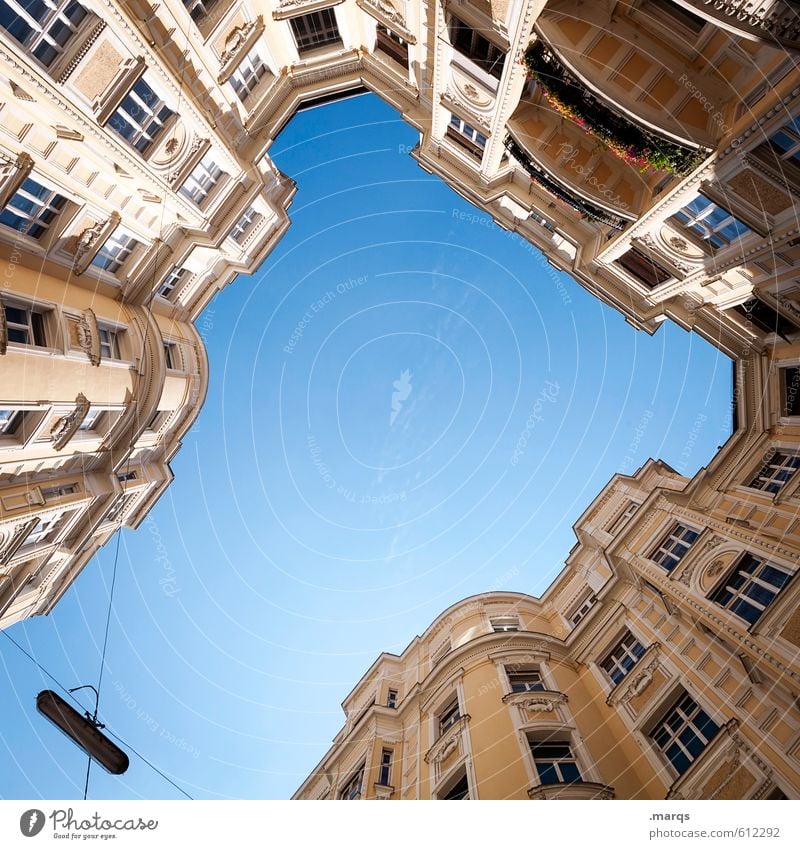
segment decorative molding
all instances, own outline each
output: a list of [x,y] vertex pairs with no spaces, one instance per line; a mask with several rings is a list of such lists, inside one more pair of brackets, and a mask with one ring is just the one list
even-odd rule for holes
[[0,355],[4,355],[7,351],[8,335],[8,330],[4,304],[1,295],[0,297]]
[[82,274],[88,267],[106,240],[116,229],[122,219],[117,211],[113,211],[108,219],[104,222],[98,222],[82,231],[79,237],[74,257],[72,271],[76,276]]
[[278,8],[271,13],[274,20],[279,21],[298,16],[307,14],[336,6],[344,2],[344,0],[280,0]]
[[19,153],[15,159],[3,156],[0,162],[0,209],[5,206],[31,172],[35,161],[26,153]]
[[512,704],[531,712],[552,712],[560,705],[567,703],[568,697],[559,691],[541,690],[539,691],[527,691],[510,693],[503,696],[502,701],[507,704]]
[[86,55],[106,26],[105,20],[99,20],[98,22],[90,32],[79,49],[57,77],[58,84],[64,84],[68,79]]
[[449,757],[457,746],[468,724],[470,718],[468,714],[463,715],[444,732],[434,743],[427,752],[424,757],[425,762],[429,764],[439,764]]
[[401,11],[385,0],[356,0],[356,4],[364,11],[393,32],[400,36],[408,43],[412,45],[417,43],[416,36],[409,29],[404,16]]
[[28,536],[39,523],[39,517],[32,517],[24,522],[15,526],[13,529],[10,537],[0,549],[0,565],[6,565],[11,559],[22,546]]
[[661,645],[657,642],[653,642],[648,648],[628,674],[611,692],[605,702],[612,706],[618,703],[626,703],[642,694],[652,682],[654,674],[660,663],[660,655]]
[[683,567],[677,575],[674,571],[670,576],[675,578],[681,583],[688,587],[691,586],[691,577],[706,554],[726,541],[725,538],[715,534],[711,534],[696,551],[693,548],[688,558],[688,564],[684,564]]
[[529,789],[528,794],[529,799],[534,800],[563,799],[577,799],[610,800],[615,798],[615,791],[613,787],[594,782],[574,781],[565,783],[538,785]]
[[76,400],[74,409],[69,413],[63,416],[56,421],[51,430],[50,435],[53,445],[53,449],[57,451],[62,449],[66,445],[77,430],[89,411],[90,403],[86,396],[79,392]]
[[220,58],[220,69],[217,80],[220,84],[224,84],[230,77],[238,65],[247,54],[265,29],[264,18],[260,15],[255,19],[232,29],[226,38],[224,51]]
[[77,340],[81,348],[87,356],[93,366],[99,366],[101,359],[99,332],[95,314],[89,307],[81,315],[77,322],[76,328]]
[[491,133],[491,124],[487,117],[477,115],[474,110],[474,105],[467,102],[459,97],[452,89],[448,88],[440,97],[442,104],[452,111],[459,113],[459,116],[478,126],[488,137]]

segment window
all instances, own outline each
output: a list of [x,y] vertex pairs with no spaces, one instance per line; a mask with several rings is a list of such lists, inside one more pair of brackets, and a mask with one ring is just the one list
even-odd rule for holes
[[269,69],[259,53],[257,45],[247,54],[230,77],[230,82],[240,100],[244,102],[256,87],[257,83],[268,73]]
[[138,493],[133,492],[119,495],[112,504],[105,518],[105,521],[114,521],[119,518],[129,504],[137,497]]
[[457,775],[454,781],[450,784],[449,788],[437,797],[442,800],[470,800],[469,788],[469,784],[465,768],[462,768]]
[[682,224],[716,249],[724,248],[750,232],[749,228],[726,209],[713,202],[703,195],[699,195],[674,215]]
[[535,669],[522,669],[516,667],[505,667],[506,672],[512,692],[540,691],[545,689],[540,672]]
[[203,204],[210,193],[219,182],[224,173],[209,154],[206,154],[193,170],[180,189],[180,193],[199,206]]
[[78,492],[78,486],[75,482],[70,484],[64,484],[41,488],[42,495],[46,501],[53,499],[66,497],[74,494]]
[[169,273],[167,277],[158,290],[158,295],[163,298],[168,299],[176,288],[186,276],[188,272],[187,268],[179,267],[174,267]]
[[43,313],[34,308],[20,307],[6,304],[4,308],[7,326],[8,341],[15,343],[36,347],[46,347],[45,325]]
[[163,346],[164,350],[166,369],[177,369],[179,366],[179,361],[178,346],[174,343],[168,342],[164,342]]
[[30,438],[42,420],[43,416],[42,412],[37,410],[2,409],[0,413],[0,437],[7,437],[6,444],[10,442],[14,445],[25,444]]
[[768,562],[745,552],[720,585],[710,596],[710,600],[729,610],[751,624],[755,624],[780,591],[788,584],[793,574],[789,569]]
[[791,320],[760,299],[757,295],[731,308],[744,317],[748,323],[753,325],[766,333],[775,333],[784,338],[797,332],[798,328]]
[[142,78],[137,81],[109,119],[108,125],[134,148],[143,154],[150,148],[163,130],[166,123],[175,113],[165,104],[145,80]]
[[504,617],[496,617],[490,618],[490,624],[494,632],[510,632],[519,631],[519,619],[515,616],[506,616]]
[[581,780],[581,775],[569,741],[559,741],[551,738],[540,740],[534,739],[530,740],[530,747],[534,762],[541,784],[549,785],[572,782]]
[[769,145],[781,160],[790,162],[796,166],[800,166],[800,117],[797,117],[784,126],[769,138]]
[[505,52],[488,40],[479,32],[457,18],[452,17],[450,21],[450,39],[454,48],[473,61],[486,72],[499,79],[502,74],[505,58]]
[[50,225],[65,205],[66,199],[55,191],[30,178],[25,179],[21,186],[8,202],[0,214],[0,223],[32,238],[39,239],[46,233]]
[[673,277],[672,273],[665,270],[652,259],[649,254],[635,248],[631,248],[616,260],[624,269],[642,283],[649,289],[652,289]]
[[456,115],[451,113],[451,118],[447,130],[447,136],[466,149],[474,155],[481,156],[487,141],[487,138],[470,125]]
[[99,327],[98,331],[100,342],[100,351],[102,359],[121,360],[119,342],[119,331],[106,327]]
[[387,697],[387,707],[392,708],[396,708],[397,706],[398,691],[394,689],[389,689]]
[[217,0],[183,0],[183,3],[193,20],[197,22],[208,16],[210,12],[216,4]]
[[620,531],[630,518],[635,514],[639,507],[639,503],[632,501],[628,501],[627,505],[623,511],[612,523],[608,529],[608,533],[613,535]]
[[393,755],[393,750],[385,748],[382,751],[379,773],[378,783],[385,786],[391,786],[391,771]]
[[619,684],[645,652],[645,647],[627,630],[623,636],[600,664],[601,668],[607,673],[614,685]]
[[649,557],[669,572],[677,565],[698,537],[700,533],[679,523],[678,522]]
[[14,434],[22,419],[22,411],[7,409],[0,409],[0,434]]
[[105,242],[93,259],[91,265],[114,274],[121,268],[139,243],[135,238],[119,227]]
[[780,384],[782,404],[781,414],[786,417],[795,417],[800,416],[800,367],[780,368]]
[[407,68],[408,64],[408,45],[406,41],[384,25],[378,24],[376,28],[376,48],[381,50]]
[[574,625],[577,625],[587,614],[593,607],[597,600],[595,594],[589,594],[576,608],[569,618],[570,622]]
[[237,222],[230,234],[232,239],[239,244],[243,243],[246,237],[256,225],[262,216],[251,206],[241,217]]
[[296,45],[299,53],[312,49],[328,45],[341,44],[341,41],[336,21],[335,12],[331,7],[319,11],[293,18],[289,21]]
[[0,25],[35,58],[46,67],[51,66],[87,15],[86,9],[75,0],[0,0]]
[[775,452],[771,456],[747,485],[748,487],[757,489],[774,494],[779,493],[792,477],[797,469],[800,468],[800,456]]
[[342,788],[339,793],[339,799],[350,800],[360,799],[362,788],[363,776],[366,764],[362,763],[360,767],[354,772],[352,776]]
[[122,483],[128,482],[137,478],[137,472],[133,471],[122,473],[118,473],[116,476],[118,480]]
[[49,542],[65,527],[75,511],[63,511],[44,518],[39,518],[38,523],[25,540],[25,547],[30,546],[37,545]]
[[706,712],[700,708],[689,694],[683,691],[678,699],[659,721],[649,735],[679,775],[684,773],[718,732],[719,728]]
[[96,430],[99,424],[104,411],[102,408],[95,407],[91,407],[79,426],[78,430],[85,432]]
[[443,734],[461,718],[457,695],[441,711],[438,716],[438,737]]

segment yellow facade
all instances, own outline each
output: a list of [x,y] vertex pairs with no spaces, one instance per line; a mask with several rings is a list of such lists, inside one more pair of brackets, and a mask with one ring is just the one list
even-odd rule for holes
[[[540,782],[533,746],[572,746],[581,779],[568,792],[601,797],[748,797],[797,793],[800,619],[794,575],[799,550],[794,465],[800,439],[800,287],[796,203],[800,186],[800,80],[795,66],[800,38],[792,4],[653,0],[593,3],[529,0],[411,3],[406,0],[124,0],[53,0],[36,13],[12,0],[0,0],[0,424],[0,627],[50,610],[85,564],[121,524],[136,527],[172,479],[169,464],[202,405],[208,378],[204,344],[195,321],[219,289],[259,266],[286,230],[294,185],[268,157],[271,143],[298,107],[367,89],[381,96],[421,133],[414,158],[647,333],[669,318],[698,333],[736,360],[735,434],[709,466],[690,481],[657,463],[613,480],[576,527],[580,543],[544,598],[491,593],[451,608],[399,658],[383,656],[345,703],[349,723],[300,796],[340,795],[364,762],[358,793],[403,798],[441,797],[463,779],[468,794],[484,798],[543,798],[557,791]],[[654,725],[682,687],[719,731],[680,778],[653,744]],[[719,585],[747,552],[788,580],[755,625],[718,608]],[[626,628],[646,654],[614,689],[601,665]],[[680,564],[667,571],[652,560],[654,546],[675,525],[699,534]],[[513,692],[508,669],[542,676],[533,696]],[[493,632],[494,615],[519,616],[517,631]],[[445,735],[436,725],[458,696]],[[394,684],[398,706],[385,706]],[[393,784],[377,782],[382,765]]]

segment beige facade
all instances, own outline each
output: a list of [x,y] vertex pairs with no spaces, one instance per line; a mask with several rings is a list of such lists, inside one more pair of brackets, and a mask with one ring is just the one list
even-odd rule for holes
[[738,429],[707,469],[690,479],[652,459],[631,476],[615,475],[575,524],[578,541],[559,576],[540,598],[514,592],[490,592],[461,601],[447,609],[399,655],[381,654],[342,704],[347,720],[328,752],[293,797],[303,799],[741,799],[800,798],[800,582],[800,547],[798,434],[794,426],[763,427],[775,411],[759,400],[775,396],[778,377],[759,356],[740,363]]
[[[294,185],[269,160],[270,144],[298,107],[367,89],[380,95],[421,132],[415,160],[531,244],[639,328],[653,333],[666,318],[693,329],[737,360],[736,433],[708,468],[689,482],[658,463],[613,481],[577,526],[580,541],[564,572],[542,599],[494,593],[454,607],[400,658],[382,657],[346,703],[349,722],[334,750],[300,795],[341,794],[346,775],[366,763],[363,793],[418,797],[441,796],[461,769],[472,796],[546,796],[530,753],[548,727],[575,752],[585,794],[621,796],[797,794],[797,585],[791,580],[754,626],[710,603],[720,581],[747,555],[793,575],[797,560],[795,480],[772,490],[752,484],[765,464],[781,462],[790,477],[800,438],[800,283],[800,237],[795,206],[800,185],[800,36],[792,4],[655,0],[586,3],[528,0],[410,3],[403,0],[179,0],[118,2],[58,0],[36,5],[0,0],[0,627],[51,609],[86,562],[120,525],[137,526],[172,479],[168,463],[201,407],[208,379],[204,345],[194,321],[220,288],[260,265],[286,229]],[[678,780],[652,742],[653,727],[682,687],[720,731]],[[699,535],[679,567],[667,572],[653,563],[651,550],[675,523]],[[601,665],[627,630],[648,652],[613,690]],[[531,708],[509,685],[514,665],[543,677]],[[391,749],[393,790],[374,785],[384,748]],[[496,634],[488,623],[494,614],[520,617],[518,632]],[[436,718],[455,692],[458,716],[439,737]],[[621,532],[610,533],[629,500],[641,505]],[[386,708],[388,681],[397,681],[398,708]]]

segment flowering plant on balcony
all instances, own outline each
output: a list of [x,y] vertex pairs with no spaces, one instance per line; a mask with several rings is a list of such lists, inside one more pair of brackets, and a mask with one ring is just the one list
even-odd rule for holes
[[578,84],[550,51],[539,40],[526,51],[523,63],[527,70],[527,78],[536,80],[541,87],[550,106],[561,115],[579,126],[584,132],[597,138],[600,145],[642,172],[652,169],[677,173],[684,173],[696,165],[702,153],[667,140],[654,137],[651,133],[642,131],[625,116],[617,114]]

